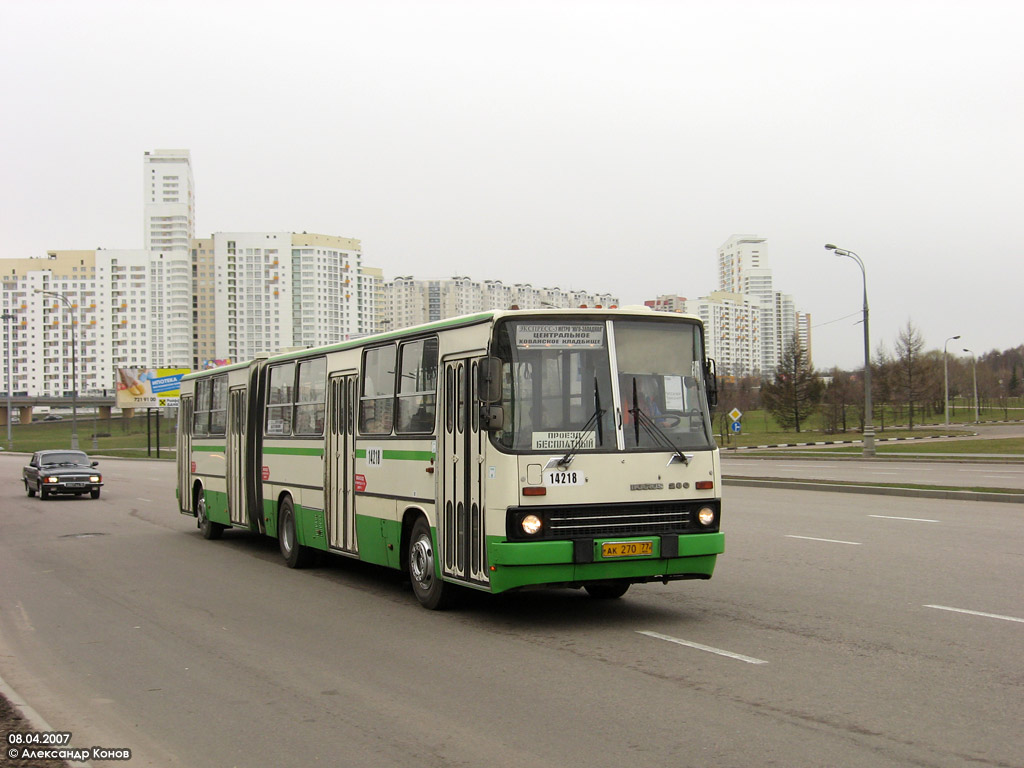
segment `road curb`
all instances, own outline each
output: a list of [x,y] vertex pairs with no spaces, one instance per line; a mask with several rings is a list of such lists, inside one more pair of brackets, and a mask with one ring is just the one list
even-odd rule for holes
[[[721,451],[739,451],[759,449],[817,446],[842,445],[863,444],[863,439],[856,440],[837,440],[791,443],[750,446],[720,447]],[[971,434],[936,435],[878,438],[874,439],[876,443],[889,442],[936,439],[965,438],[978,437],[978,433]]]
[[[56,732],[54,728],[9,685],[4,679],[0,676],[0,696],[4,697],[14,710],[18,712],[34,732]],[[76,761],[76,765],[84,766],[84,768],[93,768],[93,762],[87,761]],[[62,761],[67,765],[67,761]]]
[[991,493],[971,491],[940,490],[891,487],[864,485],[847,485],[816,481],[775,480],[770,478],[756,478],[723,476],[723,484],[728,485],[794,490],[810,490],[826,492],[856,493],[908,497],[928,498],[949,500],[1024,503],[1024,493]]

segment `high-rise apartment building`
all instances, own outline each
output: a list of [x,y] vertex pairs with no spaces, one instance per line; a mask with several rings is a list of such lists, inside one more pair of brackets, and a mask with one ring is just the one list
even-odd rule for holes
[[[148,367],[151,329],[148,254],[140,250],[64,250],[48,252],[46,258],[0,259],[2,282],[0,309],[15,316],[11,336],[0,351],[5,361],[10,343],[13,393],[29,395],[64,396],[76,388],[81,392],[100,392],[114,389],[114,371],[119,367]],[[66,297],[67,304],[55,295]]]
[[278,232],[214,233],[212,243],[216,293],[214,301],[215,358],[237,361],[275,354],[284,350],[333,344],[373,332],[377,329],[376,303],[379,299],[380,272],[363,269],[361,245],[358,239],[318,234]]
[[[72,389],[72,348],[78,370],[77,387],[80,392],[112,390],[117,367],[173,367],[198,369],[230,360],[236,362],[293,348],[329,344],[381,330],[380,311],[384,298],[382,271],[364,266],[359,240],[319,234],[279,232],[219,233],[207,238],[195,238],[195,196],[190,154],[187,150],[153,150],[143,155],[144,244],[141,250],[50,251],[45,258],[0,259],[0,309],[15,316],[9,335],[4,327],[0,356],[11,352],[13,391],[29,395],[70,393]],[[70,309],[60,300],[40,291],[56,292],[68,300]]]
[[144,154],[143,174],[144,224],[144,250],[150,254],[150,276],[155,311],[151,314],[152,330],[152,345],[151,356],[157,366],[190,367],[195,363],[195,349],[192,324],[193,310],[191,247],[195,229],[195,194],[189,150],[155,150]]
[[582,291],[564,291],[558,288],[535,288],[529,284],[515,284],[510,286],[494,280],[474,281],[468,276],[456,276],[448,279],[428,280],[417,279],[411,276],[398,277],[385,285],[387,316],[383,322],[391,327],[398,328],[494,309],[516,309],[590,307],[612,307],[618,305],[618,299],[609,294],[595,294]]
[[735,376],[769,376],[777,367],[785,350],[796,336],[809,354],[810,350],[810,316],[796,311],[793,297],[774,290],[772,271],[767,266],[767,247],[765,238],[754,235],[732,235],[717,251],[718,290],[694,301],[665,294],[644,303],[659,311],[680,311],[697,315],[705,322],[707,353],[716,359],[719,373]]

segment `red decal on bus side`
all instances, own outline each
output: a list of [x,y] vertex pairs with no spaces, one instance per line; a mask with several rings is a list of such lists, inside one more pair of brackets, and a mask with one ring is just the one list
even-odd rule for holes
[[354,475],[354,488],[356,492],[361,492],[365,491],[366,487],[366,480],[365,475],[359,474]]
[[262,479],[264,482],[269,480],[270,476],[270,468],[267,466],[262,466]]
[[191,461],[190,464],[190,472],[194,474],[195,473],[196,473],[197,466],[195,461]]

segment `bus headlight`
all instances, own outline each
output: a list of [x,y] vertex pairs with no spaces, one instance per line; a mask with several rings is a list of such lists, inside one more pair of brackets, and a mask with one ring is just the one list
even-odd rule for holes
[[710,507],[702,507],[698,512],[697,516],[699,523],[703,526],[711,526],[715,521],[715,517],[716,517],[714,509]]
[[542,529],[542,522],[541,518],[533,514],[525,515],[520,522],[521,527],[524,533],[531,536],[535,535]]

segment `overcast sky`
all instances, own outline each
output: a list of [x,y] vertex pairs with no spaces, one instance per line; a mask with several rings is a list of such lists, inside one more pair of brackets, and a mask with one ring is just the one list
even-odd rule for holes
[[1024,205],[1024,3],[1007,1],[609,2],[476,2],[365,0],[358,2],[197,2],[0,0],[0,161],[3,167],[0,257],[42,256],[47,249],[142,247],[142,152],[158,148],[190,148],[197,193],[197,235],[223,231],[306,231],[360,238],[366,264],[383,268],[385,276],[469,277],[615,293],[625,305],[669,293],[695,298],[716,289],[716,249],[734,232],[763,235],[776,286],[813,316],[813,356],[817,367],[862,365],[861,274],[855,262],[824,251],[826,241],[859,253],[867,266],[872,343],[892,344],[909,319],[934,349],[951,335],[979,353],[1024,344],[1024,250],[1018,231]]

